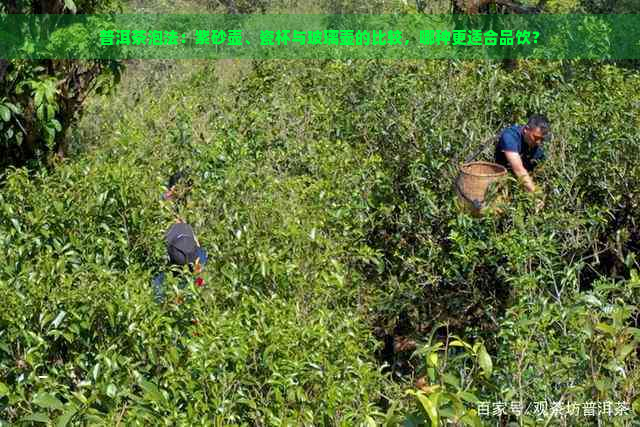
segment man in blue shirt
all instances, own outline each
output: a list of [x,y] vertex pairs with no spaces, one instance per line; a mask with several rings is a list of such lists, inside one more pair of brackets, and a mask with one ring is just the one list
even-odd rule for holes
[[521,180],[527,191],[535,193],[536,187],[529,173],[533,171],[539,162],[545,159],[542,143],[549,133],[549,123],[545,116],[535,115],[530,117],[527,124],[523,126],[515,125],[503,130],[496,145],[495,154],[495,161],[509,169]]

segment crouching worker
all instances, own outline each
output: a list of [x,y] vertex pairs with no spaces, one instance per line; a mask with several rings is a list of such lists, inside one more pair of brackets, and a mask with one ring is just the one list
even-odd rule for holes
[[[165,236],[168,256],[170,266],[188,266],[190,272],[195,275],[194,283],[198,286],[204,286],[204,280],[199,275],[203,270],[208,258],[206,252],[200,245],[191,226],[181,221],[172,225]],[[163,284],[165,280],[165,273],[161,272],[152,279],[156,302],[161,302],[164,300],[165,292]],[[183,279],[180,283],[179,288],[184,288],[187,284],[187,280]],[[171,269],[174,276],[178,273],[175,269]]]
[[542,144],[549,134],[549,125],[548,121],[544,116],[538,115],[534,115],[529,119],[527,124],[523,126],[515,125],[505,129],[501,133],[496,145],[495,154],[495,162],[502,165],[513,172],[519,179],[522,183],[527,191],[532,192],[536,192],[536,186],[530,174],[545,157],[545,155]]

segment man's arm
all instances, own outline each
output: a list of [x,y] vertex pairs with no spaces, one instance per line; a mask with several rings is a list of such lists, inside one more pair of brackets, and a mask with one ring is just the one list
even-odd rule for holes
[[535,192],[536,188],[534,183],[526,168],[524,166],[521,158],[519,153],[511,151],[503,151],[507,160],[510,162],[511,168],[515,174],[523,183],[527,191],[531,192]]

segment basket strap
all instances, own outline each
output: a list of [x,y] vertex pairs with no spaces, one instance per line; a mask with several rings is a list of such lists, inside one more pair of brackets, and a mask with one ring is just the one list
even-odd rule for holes
[[492,143],[495,145],[499,137],[499,135],[495,135],[482,142],[480,149],[475,152],[471,155],[465,159],[464,163],[467,163],[473,160],[486,149],[489,144]]

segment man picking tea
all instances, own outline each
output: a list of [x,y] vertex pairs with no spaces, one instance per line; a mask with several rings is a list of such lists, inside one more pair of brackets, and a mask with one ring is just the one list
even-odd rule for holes
[[496,145],[495,152],[495,162],[502,165],[513,172],[520,180],[528,192],[536,192],[536,187],[530,175],[540,161],[544,160],[545,156],[542,144],[549,134],[549,124],[547,118],[541,115],[533,115],[529,119],[526,125],[514,125],[503,130]]

